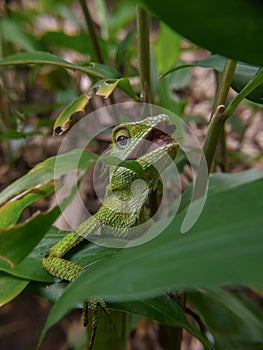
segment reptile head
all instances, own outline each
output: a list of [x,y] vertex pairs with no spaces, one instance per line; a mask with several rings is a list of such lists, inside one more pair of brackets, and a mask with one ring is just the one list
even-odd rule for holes
[[121,160],[126,160],[137,159],[147,157],[147,154],[152,153],[156,154],[162,151],[166,152],[173,158],[175,158],[178,146],[174,139],[169,135],[174,131],[176,127],[170,123],[168,116],[164,114],[160,114],[160,115],[149,117],[141,121],[122,124],[114,128],[112,134],[112,149],[111,154],[117,157]]

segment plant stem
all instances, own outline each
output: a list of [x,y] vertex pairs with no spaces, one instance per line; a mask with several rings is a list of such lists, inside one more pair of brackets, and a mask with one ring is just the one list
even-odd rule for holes
[[[162,324],[160,327],[160,341],[161,345],[164,350],[180,350],[181,348],[182,336],[183,329],[179,327],[174,327]],[[183,291],[179,291],[179,292],[171,296],[178,304],[183,310],[185,309],[186,299],[186,295]]]
[[237,63],[238,62],[227,59],[219,83],[212,112],[211,119],[203,149],[205,157],[207,164],[208,174],[211,170],[211,166],[216,151],[216,147],[222,134],[223,134],[225,118],[224,116],[225,106],[224,108],[231,84]]
[[214,115],[218,106],[221,105],[225,105],[226,101],[232,81],[234,73],[236,68],[237,62],[229,59],[227,59],[225,63],[224,69],[220,78],[218,87],[215,98],[214,105],[212,111],[212,115]]
[[226,118],[233,114],[235,110],[241,101],[245,98],[255,89],[263,82],[263,68],[259,68],[258,72],[256,74],[253,79],[251,79],[248,83],[233,100],[229,105],[226,110],[225,113]]
[[[110,312],[110,317],[108,317],[99,309],[98,318],[98,327],[96,333],[92,350],[121,350],[125,349],[128,338],[133,326],[133,318],[131,314],[125,313],[120,311],[112,310]],[[90,324],[87,331],[89,335],[91,331],[90,328]]]
[[216,112],[212,115],[211,122],[209,126],[203,150],[205,157],[206,160],[208,173],[210,172],[212,163],[218,142],[223,130],[225,120],[224,115],[225,108],[224,105],[220,105],[219,107],[218,105]]
[[150,43],[149,39],[150,25],[150,17],[143,8],[137,7],[137,21],[138,41],[139,63],[140,76],[141,88],[141,101],[147,103],[151,103],[152,99],[151,92],[151,87],[150,54]]
[[90,13],[89,11],[85,0],[79,0],[85,19],[88,29],[91,39],[95,54],[97,59],[99,63],[104,63],[104,61],[103,57],[99,43],[99,41],[97,37],[95,28],[94,23],[91,18]]
[[[227,95],[225,91],[229,91],[230,86],[235,70],[236,62],[232,62],[232,64],[227,60],[224,71],[221,78],[217,95],[213,110],[214,112],[212,116],[210,125],[208,130],[207,135],[203,149],[207,164],[208,170],[210,172],[211,167],[215,152],[217,143],[218,143],[221,134],[224,127],[224,124],[228,117],[233,114],[235,110],[242,100],[246,97],[263,82],[263,68],[260,68],[257,73],[254,77],[241,91],[232,101],[226,110],[224,106]],[[216,104],[222,101],[222,105],[218,105]],[[223,82],[225,82],[226,86],[225,88]]]
[[226,135],[226,132],[224,127],[223,125],[223,129],[221,133],[216,151],[217,152],[216,157],[217,158],[216,160],[217,166],[219,166],[221,172],[227,172],[228,168],[227,157]]

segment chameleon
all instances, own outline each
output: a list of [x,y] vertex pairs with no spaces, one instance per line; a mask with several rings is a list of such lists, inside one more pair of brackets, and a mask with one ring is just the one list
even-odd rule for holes
[[[112,140],[108,155],[115,157],[120,161],[119,165],[110,166],[109,182],[106,188],[103,202],[97,213],[90,217],[71,232],[68,233],[45,253],[42,260],[43,266],[50,274],[64,280],[73,281],[85,268],[66,259],[65,254],[84,240],[103,236],[119,240],[132,239],[145,232],[145,227],[141,224],[152,223],[147,206],[151,193],[156,190],[160,175],[176,157],[179,144],[169,135],[175,130],[175,126],[169,122],[169,117],[165,114],[159,114],[140,121],[123,123],[115,127],[112,132]],[[107,306],[104,301],[98,300],[89,301],[92,318],[92,325],[88,349],[92,348],[97,325],[97,310],[99,305],[108,314]],[[87,325],[88,320],[87,313],[88,308],[87,303],[83,303],[83,324]],[[136,161],[141,171],[125,166],[126,161]],[[138,229],[141,225],[142,230]]]

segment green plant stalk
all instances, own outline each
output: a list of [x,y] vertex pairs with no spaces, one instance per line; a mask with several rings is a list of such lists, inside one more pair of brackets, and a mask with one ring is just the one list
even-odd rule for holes
[[203,149],[205,157],[207,164],[208,172],[210,172],[212,164],[218,143],[223,134],[224,126],[225,119],[223,113],[225,110],[224,106],[227,98],[237,64],[238,62],[227,59],[225,64],[224,69],[220,78],[219,84],[216,95],[214,105],[212,110],[211,121],[208,130],[205,142]]
[[263,68],[259,68],[258,72],[256,74],[253,79],[248,82],[248,83],[239,93],[232,101],[227,108],[225,112],[225,117],[227,118],[233,114],[237,107],[244,98],[245,98],[263,82]]
[[[224,127],[224,124],[228,117],[233,114],[240,102],[246,97],[263,82],[263,68],[260,68],[255,76],[241,91],[232,101],[226,109],[225,109],[223,105],[219,105],[216,110],[212,117],[210,125],[208,129],[207,135],[203,149],[207,164],[208,170],[210,172],[211,167],[217,145],[221,134]],[[234,73],[233,69],[223,72],[222,79],[224,74],[229,75],[228,80],[232,79]],[[224,90],[222,86],[221,95]]]
[[223,130],[225,121],[224,114],[225,109],[224,105],[219,105],[221,106],[218,106],[216,111],[213,115],[211,119],[211,123],[210,123],[206,137],[205,143],[203,149],[204,155],[206,160],[208,173],[210,172],[217,145]]
[[139,67],[140,72],[141,92],[141,101],[147,103],[151,103],[152,99],[151,92],[151,82],[150,59],[150,43],[149,39],[150,27],[150,17],[147,12],[143,9],[137,6],[137,21],[138,43]]
[[220,78],[218,88],[216,94],[214,103],[212,111],[212,115],[214,115],[218,106],[221,105],[225,105],[226,101],[235,71],[237,63],[237,62],[230,59],[227,59],[225,63],[224,69]]
[[[108,318],[103,312],[104,311],[99,310],[98,317],[98,327],[96,333],[92,350],[106,350],[104,349],[113,350],[122,350],[126,348],[127,340],[131,331],[133,327],[133,315],[119,311],[111,310]],[[90,334],[90,325],[87,330],[87,333]]]
[[95,54],[98,61],[98,62],[103,64],[104,62],[103,56],[101,50],[94,25],[94,23],[91,18],[90,13],[89,11],[85,0],[79,0],[85,19],[88,29],[91,39]]
[[219,140],[219,142],[216,151],[216,162],[217,166],[219,166],[221,171],[223,172],[227,172],[228,170],[227,153],[226,136],[226,132],[224,126],[219,139]]
[[[225,64],[223,74],[217,74],[217,77],[220,77],[219,82],[212,111],[211,117],[213,116],[216,110],[219,105],[225,105],[226,101],[229,91],[234,73],[236,68],[237,62],[227,59]],[[226,135],[225,131],[223,127],[216,151],[218,159],[218,164],[221,168],[222,171],[226,171],[227,167],[226,150]]]
[[[167,325],[162,324],[160,327],[160,342],[163,349],[168,350],[180,350],[181,348],[182,337],[183,333],[183,329],[178,327],[174,327]],[[186,295],[183,291],[179,291],[179,292],[171,296],[178,304],[185,311]]]

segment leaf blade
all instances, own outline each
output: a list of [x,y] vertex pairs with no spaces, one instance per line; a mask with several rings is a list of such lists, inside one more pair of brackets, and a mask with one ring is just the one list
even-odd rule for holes
[[[260,179],[223,193],[218,193],[208,199],[203,213],[193,228],[185,235],[180,234],[180,224],[183,219],[183,213],[179,214],[173,222],[155,239],[141,246],[123,250],[109,261],[104,261],[87,269],[67,287],[63,294],[52,309],[42,334],[42,338],[49,327],[55,323],[72,307],[78,302],[88,298],[102,298],[107,301],[124,301],[145,298],[150,298],[162,294],[164,290],[183,289],[190,290],[197,287],[206,288],[213,288],[221,286],[246,284],[263,286],[262,275],[258,268],[263,256],[263,241],[261,229],[263,222],[262,212],[263,204],[261,199],[263,180]],[[250,212],[245,215],[239,216],[244,210]]]
[[29,281],[20,279],[13,276],[8,275],[4,273],[0,272],[0,307],[8,303],[24,290],[29,283]]
[[53,131],[54,135],[60,136],[70,128],[72,121],[72,115],[77,112],[83,112],[88,103],[89,103],[90,97],[85,94],[82,94],[82,95],[73,100],[71,103],[66,106],[56,119],[56,120],[53,127]]
[[[20,193],[36,186],[47,182],[54,179],[55,175],[58,178],[68,172],[80,169],[86,169],[97,159],[96,155],[86,150],[82,149],[75,149],[66,153],[60,154],[57,156],[53,156],[38,164],[25,175],[14,182],[1,192],[0,197],[0,205],[4,203],[11,198],[16,195]],[[78,161],[76,164],[76,159]],[[56,171],[54,174],[54,169]]]

